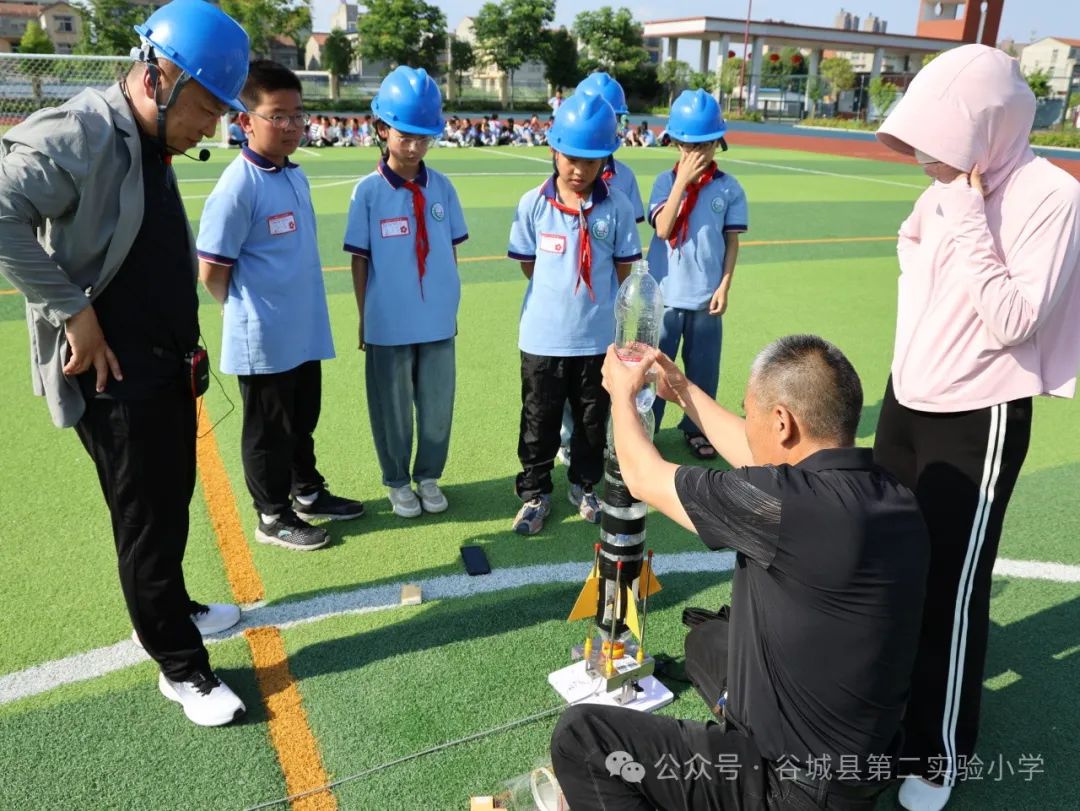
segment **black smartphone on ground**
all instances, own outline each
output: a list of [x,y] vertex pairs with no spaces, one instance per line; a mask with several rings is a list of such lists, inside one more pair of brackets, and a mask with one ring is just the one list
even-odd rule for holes
[[460,551],[467,573],[472,576],[487,574],[491,572],[491,568],[487,558],[482,547],[473,545],[461,547]]

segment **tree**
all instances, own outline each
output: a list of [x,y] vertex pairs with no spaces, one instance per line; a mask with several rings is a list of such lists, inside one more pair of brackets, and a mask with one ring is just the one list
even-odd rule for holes
[[896,85],[878,76],[871,80],[869,84],[868,93],[878,116],[884,118],[889,109],[895,101],[897,95],[898,89]]
[[686,82],[687,88],[691,90],[703,89],[711,93],[715,91],[717,84],[717,80],[715,74],[710,72],[696,72],[691,72]]
[[453,80],[456,84],[458,95],[462,90],[464,75],[476,66],[476,54],[471,44],[467,41],[453,37],[450,42],[450,66]]
[[310,9],[305,0],[221,0],[220,7],[241,25],[248,34],[252,51],[256,56],[265,57],[269,55],[272,42],[277,35],[283,34],[293,40],[299,49],[302,43],[298,41],[304,30],[310,31],[311,25]]
[[825,85],[823,81],[817,76],[810,76],[807,81],[807,88],[806,92],[809,99],[814,103],[810,114],[812,118],[818,114],[819,105],[824,95]]
[[923,68],[940,55],[943,52],[937,52],[924,55],[921,64]]
[[1025,78],[1029,86],[1036,98],[1044,98],[1050,95],[1051,91],[1050,82],[1050,75],[1048,70],[1037,69],[1026,74]]
[[[54,54],[54,47],[52,42],[36,20],[30,20],[27,25],[24,33],[19,42],[18,52],[24,54]],[[21,66],[23,70],[29,74],[31,90],[36,108],[41,108],[44,104],[42,89],[42,80],[49,67],[36,64],[45,60],[35,60]]]
[[431,75],[437,75],[441,69],[439,57],[446,46],[446,18],[441,9],[422,0],[370,0],[366,4],[369,11],[358,21],[359,50],[363,58],[371,60],[386,60],[394,67],[401,65],[425,68]]
[[738,57],[729,57],[724,60],[721,69],[719,88],[724,98],[728,100],[729,104],[734,91],[740,79],[742,68],[743,68],[744,60]]
[[338,98],[338,85],[341,77],[348,75],[351,71],[354,59],[354,50],[352,40],[340,29],[333,29],[327,36],[321,50],[321,65],[330,75],[330,97],[334,99]]
[[124,0],[85,0],[76,7],[82,19],[80,38],[74,49],[75,53],[85,55],[127,55],[140,41],[132,26],[145,21],[150,7],[139,6]]
[[484,59],[493,63],[508,76],[510,91],[510,106],[513,107],[513,73],[527,61],[541,58],[544,54],[546,37],[544,27],[555,19],[555,0],[502,0],[502,3],[487,2],[480,9],[473,21],[474,31]]
[[573,37],[563,26],[556,30],[548,32],[547,41],[543,59],[545,67],[545,78],[555,89],[573,87],[583,78],[583,73],[579,67],[579,63],[577,45]]
[[282,9],[277,22],[277,30],[279,34],[292,41],[297,50],[297,64],[302,67],[304,63],[304,55],[307,42],[311,34],[312,26],[311,9],[307,2],[290,8]]
[[687,85],[690,79],[691,71],[688,64],[679,60],[669,60],[661,64],[657,71],[657,78],[660,84],[668,90],[668,107],[672,104],[677,93]]
[[643,28],[634,20],[630,9],[620,8],[616,11],[609,6],[604,6],[598,10],[579,13],[575,19],[572,32],[582,42],[581,67],[585,73],[601,70],[608,72],[623,84],[644,65],[649,63],[648,53],[643,46]]
[[53,54],[55,49],[52,42],[36,20],[32,20],[27,23],[25,31],[18,44],[18,52],[24,54]]
[[819,68],[819,73],[830,85],[832,94],[838,96],[841,92],[853,89],[855,85],[855,76],[850,61],[842,57],[832,57],[821,61]]

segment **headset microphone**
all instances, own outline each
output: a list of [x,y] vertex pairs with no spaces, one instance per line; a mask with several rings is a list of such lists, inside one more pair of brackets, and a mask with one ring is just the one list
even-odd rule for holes
[[196,156],[192,156],[186,152],[180,152],[179,154],[189,159],[201,162],[209,161],[211,154],[210,150],[206,148],[201,148]]

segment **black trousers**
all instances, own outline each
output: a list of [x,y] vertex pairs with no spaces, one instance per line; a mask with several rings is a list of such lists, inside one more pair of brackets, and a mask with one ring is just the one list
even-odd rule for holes
[[523,469],[516,479],[516,493],[524,501],[553,492],[551,473],[559,446],[564,403],[569,403],[574,425],[571,443],[571,464],[567,476],[571,483],[590,486],[599,482],[603,476],[604,451],[610,400],[602,385],[603,355],[571,357],[539,356],[521,352],[522,406],[520,424],[518,454]]
[[197,672],[209,672],[209,658],[200,634],[190,617],[194,607],[185,586],[182,565],[189,530],[189,504],[193,493],[196,473],[196,405],[190,393],[178,387],[145,400],[88,399],[84,415],[75,430],[94,463],[112,522],[121,585],[131,621],[146,650],[170,680],[182,680]]
[[[551,751],[557,777],[573,811],[630,811],[690,809],[836,809],[840,811],[869,811],[888,784],[884,782],[852,788],[819,781],[800,784],[786,768],[762,757],[752,738],[737,728],[683,721],[627,709],[580,705],[567,709],[553,733]],[[713,712],[727,685],[729,620],[726,605],[718,612],[688,607],[683,614],[683,623],[691,627],[685,641],[685,674]],[[624,752],[643,768],[643,780],[628,780],[624,765],[615,752]]]
[[242,454],[246,483],[257,511],[269,515],[279,514],[291,508],[291,497],[315,493],[323,487],[324,480],[317,470],[313,435],[319,419],[321,404],[321,362],[310,361],[283,373],[238,376],[243,407]]
[[718,704],[726,689],[730,624],[728,606],[723,606],[718,613],[704,609],[688,608],[683,611],[683,622],[690,629],[684,641],[685,657],[685,673],[710,710],[716,715]]
[[573,811],[714,811],[718,809],[754,810],[759,809],[869,811],[875,807],[877,795],[886,788],[886,784],[861,789],[857,798],[846,796],[844,789],[825,786],[810,790],[786,775],[782,768],[763,758],[751,738],[736,729],[654,715],[631,709],[579,704],[565,710],[552,735],[551,754],[557,779]]
[[1033,406],[1030,397],[969,412],[931,413],[909,409],[897,403],[890,380],[886,389],[875,440],[875,460],[916,493],[931,536],[931,560],[920,643],[905,720],[906,741],[901,769],[945,785],[954,785],[958,765],[973,754],[976,741],[988,631],[991,578],[1006,509],[1028,448]]

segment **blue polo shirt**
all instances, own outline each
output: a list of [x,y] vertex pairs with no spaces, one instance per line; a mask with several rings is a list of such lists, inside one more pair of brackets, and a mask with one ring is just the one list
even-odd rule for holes
[[[675,249],[654,234],[648,255],[650,272],[659,283],[665,306],[691,310],[706,309],[723,276],[726,250],[725,233],[748,231],[748,210],[746,196],[741,186],[732,176],[718,171],[710,183],[700,191],[695,207],[690,215],[687,239]],[[674,183],[675,170],[662,172],[655,180],[649,202],[649,222],[655,228],[657,214],[667,201]]]
[[605,165],[601,175],[611,188],[617,189],[625,194],[632,204],[636,223],[645,222],[645,215],[638,183],[634,172],[625,164],[617,160],[612,156]]
[[579,286],[578,254],[581,222],[579,212],[558,202],[554,177],[521,197],[511,229],[507,255],[512,259],[535,262],[533,275],[526,290],[519,326],[519,349],[530,354],[561,357],[603,354],[615,336],[614,302],[618,287],[615,264],[637,261],[642,256],[632,203],[622,192],[609,188],[603,180],[598,180],[586,205],[592,260],[591,268],[592,296],[583,281]]
[[419,278],[416,248],[416,220],[412,193],[404,185],[406,181],[391,170],[385,161],[380,161],[376,170],[361,180],[354,188],[345,232],[344,251],[369,259],[364,316],[364,341],[376,345],[403,345],[444,340],[454,336],[461,289],[453,248],[468,238],[464,215],[455,190],[446,175],[422,165],[415,181],[423,192],[425,219],[429,247],[422,286]]
[[222,373],[244,375],[286,372],[308,361],[334,358],[334,353],[309,183],[300,167],[288,161],[283,169],[244,146],[222,175],[207,200],[200,221],[197,248],[200,259],[232,268],[225,306],[220,366]]

